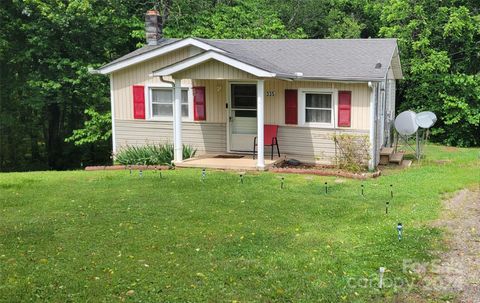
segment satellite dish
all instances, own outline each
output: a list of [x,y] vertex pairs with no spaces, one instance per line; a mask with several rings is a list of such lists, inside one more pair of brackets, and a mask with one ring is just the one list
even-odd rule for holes
[[406,136],[414,134],[418,129],[418,126],[416,122],[416,113],[412,111],[404,111],[397,116],[394,123],[395,128],[400,135]]
[[433,112],[425,111],[417,114],[415,118],[416,123],[419,127],[427,129],[433,126],[437,120],[437,119],[436,115]]

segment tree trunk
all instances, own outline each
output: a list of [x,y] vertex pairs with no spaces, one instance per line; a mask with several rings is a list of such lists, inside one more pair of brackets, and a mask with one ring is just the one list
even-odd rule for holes
[[58,161],[62,155],[62,144],[60,136],[60,109],[58,103],[50,103],[47,108],[48,121],[47,138],[47,155],[49,168],[54,169],[58,169]]

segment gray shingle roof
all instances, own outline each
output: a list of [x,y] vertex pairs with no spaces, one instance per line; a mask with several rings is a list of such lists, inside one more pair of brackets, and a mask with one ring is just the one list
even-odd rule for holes
[[[212,39],[195,39],[225,51],[227,56],[284,77],[294,77],[296,73],[302,73],[304,78],[365,80],[382,79],[386,74],[397,46],[396,39],[283,39],[279,40],[269,39],[257,39],[253,40],[233,39],[220,40]],[[108,64],[109,65],[122,61],[164,46],[179,40],[175,39],[165,39],[162,44],[155,46],[146,46],[135,51]],[[376,68],[378,62],[381,66]]]
[[181,39],[162,39],[159,43],[158,45],[146,45],[119,58],[101,67],[103,68],[107,67],[126,60],[140,55],[165,46],[177,41]]
[[[395,39],[338,39],[294,40],[209,40],[199,39],[204,42],[233,54],[252,59],[252,64],[256,66],[278,74],[294,74],[298,72],[303,73],[303,77],[340,79],[341,78],[364,79],[381,78],[385,76],[397,44]],[[375,69],[377,62],[381,62],[381,68]],[[261,66],[253,62],[261,62]]]

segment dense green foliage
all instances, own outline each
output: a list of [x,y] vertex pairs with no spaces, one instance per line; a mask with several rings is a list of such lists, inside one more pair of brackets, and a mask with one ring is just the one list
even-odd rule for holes
[[110,137],[112,132],[111,127],[111,113],[109,112],[101,114],[92,109],[88,109],[84,112],[91,118],[84,122],[84,128],[76,130],[74,130],[72,135],[64,140],[67,142],[74,142],[75,145],[82,145],[90,143],[96,143],[102,141],[108,140]]
[[[399,85],[397,102],[399,109],[434,110],[439,118],[431,139],[448,144],[465,146],[480,145],[480,81],[479,77],[480,61],[480,22],[478,1],[474,0],[333,0],[259,0],[152,0],[148,1],[86,0],[7,0],[0,3],[0,170],[17,170],[51,168],[56,169],[77,167],[82,163],[100,163],[110,161],[110,146],[108,130],[97,121],[84,125],[91,118],[86,109],[99,113],[104,119],[109,109],[108,77],[89,75],[88,67],[96,68],[144,44],[143,13],[154,6],[162,12],[165,37],[198,36],[208,38],[341,38],[398,37],[405,78]],[[85,131],[73,132],[85,126]],[[73,134],[74,139],[64,141]]]
[[[128,146],[117,152],[115,160],[118,164],[127,165],[171,165],[173,160],[174,150],[173,144],[162,144],[164,145],[146,144],[148,145],[136,146]],[[183,145],[183,159],[187,159],[195,156],[197,150],[188,145]]]
[[[141,179],[136,171],[131,177],[127,171],[96,171],[44,172],[0,174],[0,301],[13,302],[235,302],[423,302],[415,292],[416,276],[402,269],[404,259],[424,263],[432,258],[430,251],[443,244],[440,231],[429,224],[429,220],[437,218],[444,193],[478,184],[478,150],[435,147],[427,149],[427,159],[407,170],[388,171],[380,178],[363,181],[299,175],[285,175],[285,188],[281,191],[279,175],[267,173],[247,173],[242,184],[235,173],[207,171],[207,178],[202,182],[201,170],[170,170],[162,172],[144,171]],[[406,282],[398,288],[388,287],[381,292],[376,288],[379,266],[387,266],[386,279]],[[402,242],[397,241],[396,222],[404,222],[404,236]],[[390,184],[394,185],[394,195],[389,214],[385,215],[385,202],[390,200]],[[372,287],[361,287],[363,278],[372,278]],[[329,183],[329,194],[324,195],[323,182]],[[444,300],[427,297],[425,302],[440,302]],[[365,186],[365,199],[360,194],[360,184]],[[397,296],[412,295],[412,300],[403,300]],[[415,287],[407,289],[407,282]]]
[[456,1],[442,1],[440,6],[437,1],[424,0],[416,1],[414,6],[407,0],[394,0],[392,5],[383,9],[380,18],[382,27],[379,32],[380,36],[398,38],[402,56],[403,68],[406,75],[401,87],[402,91],[400,95],[400,109],[429,110],[434,111],[440,118],[432,133],[434,140],[451,145],[467,146],[480,145],[480,17],[477,7],[472,7],[473,12],[465,6],[453,5]]

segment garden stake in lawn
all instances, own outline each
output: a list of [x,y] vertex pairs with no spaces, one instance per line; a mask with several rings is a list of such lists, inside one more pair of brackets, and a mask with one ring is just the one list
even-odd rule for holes
[[141,170],[139,170],[139,175],[142,179],[143,175],[143,171]]
[[388,211],[389,203],[387,200],[386,204],[385,213],[388,214]]
[[364,198],[364,186],[365,185],[361,184],[361,194]]
[[281,189],[285,188],[284,187],[284,177],[281,177]]
[[204,167],[202,170],[202,180],[203,182],[206,178],[206,170]]
[[384,267],[380,267],[379,270],[379,288],[382,289],[383,287],[383,277],[385,270],[385,268]]
[[244,175],[242,174],[240,174],[240,181],[242,185],[244,182]]
[[393,184],[390,184],[390,188],[391,198],[393,198]]
[[397,227],[398,235],[398,240],[401,241],[402,239],[402,235],[403,227],[402,223],[398,223]]
[[325,194],[328,194],[328,185],[326,181],[325,184]]
[[132,171],[131,166],[129,166],[129,170],[130,176],[132,175]]

